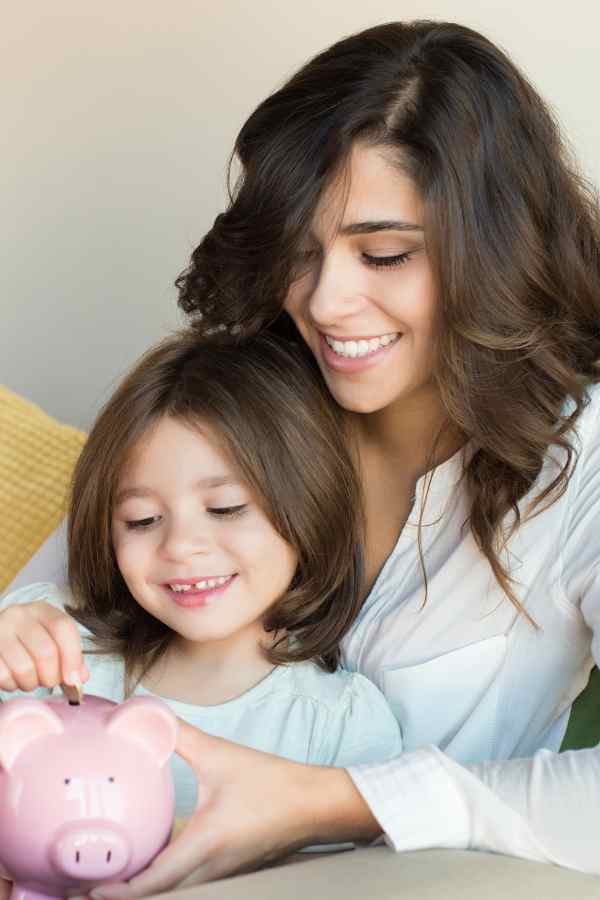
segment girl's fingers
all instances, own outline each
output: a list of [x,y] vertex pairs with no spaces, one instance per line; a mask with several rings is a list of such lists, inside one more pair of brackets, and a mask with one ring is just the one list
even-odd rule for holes
[[0,656],[8,669],[17,689],[24,691],[31,691],[39,686],[37,668],[34,660],[16,635],[9,641],[2,641],[0,648]]
[[4,661],[0,659],[0,690],[10,692],[17,690],[17,686],[8,667],[5,665]]
[[59,648],[53,638],[42,624],[34,620],[26,633],[19,636],[21,642],[35,663],[39,685],[49,688],[56,687],[61,681],[61,662]]
[[[40,686],[51,688],[61,683],[80,685],[90,677],[84,662],[80,635],[75,621],[63,611],[40,599],[21,606],[9,607],[0,614],[0,658],[8,671],[4,673],[5,682],[4,689],[30,691]],[[10,687],[11,681],[16,687]]]
[[38,622],[44,627],[53,643],[57,647],[59,658],[59,676],[55,682],[57,684],[63,682],[69,685],[75,685],[83,683],[89,675],[84,663],[80,636],[76,622],[69,615],[43,602],[38,617]]

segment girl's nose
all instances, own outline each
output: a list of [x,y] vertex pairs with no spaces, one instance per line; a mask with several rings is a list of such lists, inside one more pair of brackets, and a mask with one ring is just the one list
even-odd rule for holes
[[162,552],[167,558],[177,561],[183,561],[195,555],[209,553],[212,545],[209,527],[205,524],[201,524],[195,523],[172,525],[165,536],[162,546]]

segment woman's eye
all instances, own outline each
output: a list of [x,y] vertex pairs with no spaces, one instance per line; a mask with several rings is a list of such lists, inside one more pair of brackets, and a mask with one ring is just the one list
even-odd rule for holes
[[362,254],[363,260],[370,266],[377,268],[389,268],[402,265],[409,261],[412,255],[411,251],[387,256],[375,256],[365,253]]
[[142,530],[148,528],[160,520],[160,516],[152,516],[141,519],[126,521],[125,524],[128,529],[133,530]]
[[219,517],[233,517],[241,514],[246,508],[248,504],[239,504],[241,505],[222,507],[212,507],[206,508],[209,514]]

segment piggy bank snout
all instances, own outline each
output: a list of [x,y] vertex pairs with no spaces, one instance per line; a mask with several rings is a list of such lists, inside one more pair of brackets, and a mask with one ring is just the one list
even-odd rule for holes
[[127,839],[119,829],[108,823],[83,823],[67,826],[58,834],[51,851],[53,864],[60,873],[71,878],[98,880],[116,876],[125,869],[131,858],[131,848]]

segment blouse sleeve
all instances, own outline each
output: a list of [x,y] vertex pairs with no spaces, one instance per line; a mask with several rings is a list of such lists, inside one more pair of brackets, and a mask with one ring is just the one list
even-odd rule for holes
[[[600,875],[600,744],[594,748],[556,754],[542,749],[531,758],[460,765],[435,747],[426,747],[381,764],[351,767],[349,773],[383,829],[387,842],[398,851],[438,847],[485,850],[556,864]],[[580,455],[569,486],[571,500],[561,536],[562,586],[565,598],[590,629],[592,654],[596,664],[600,664],[600,440],[599,394],[596,389],[591,404],[582,416]]]
[[31,603],[40,600],[44,601],[63,612],[65,606],[70,600],[70,595],[68,589],[60,587],[53,583],[48,581],[43,582],[38,582],[24,586],[5,595],[0,601],[0,611],[5,610],[9,606],[14,605]]

